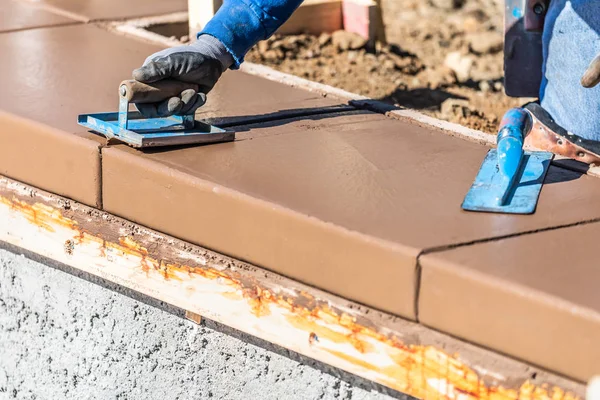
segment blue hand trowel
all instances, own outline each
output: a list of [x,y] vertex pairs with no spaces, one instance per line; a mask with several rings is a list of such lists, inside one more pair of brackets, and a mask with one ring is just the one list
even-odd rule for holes
[[222,129],[194,119],[194,115],[175,115],[167,117],[145,118],[138,112],[129,112],[129,103],[156,103],[177,95],[187,89],[192,89],[198,92],[198,86],[193,84],[170,80],[161,81],[149,84],[130,80],[121,82],[119,89],[119,111],[110,113],[83,114],[78,116],[78,124],[99,133],[110,139],[115,139],[137,148],[156,147],[214,143],[231,141],[235,139],[235,131]]
[[469,211],[521,214],[531,214],[535,212],[540,192],[553,155],[548,152],[531,152],[523,150],[524,139],[532,127],[532,118],[526,109],[516,108],[508,111],[502,120],[497,138],[497,148],[489,151],[470,190],[467,194],[462,205],[463,209]]

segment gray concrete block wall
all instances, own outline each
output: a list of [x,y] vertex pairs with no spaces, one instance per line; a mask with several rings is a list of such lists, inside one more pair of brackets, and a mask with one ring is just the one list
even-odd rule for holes
[[341,379],[305,363],[243,340],[244,335],[230,336],[209,321],[199,325],[181,318],[181,312],[165,306],[155,307],[28,258],[0,248],[0,399],[298,399],[390,399],[385,395],[356,386],[351,379]]

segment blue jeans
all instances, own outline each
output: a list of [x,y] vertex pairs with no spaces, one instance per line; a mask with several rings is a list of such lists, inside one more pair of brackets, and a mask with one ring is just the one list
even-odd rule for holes
[[591,89],[583,88],[579,82],[589,64],[600,51],[600,0],[550,0],[550,6],[546,19],[543,35],[543,46],[544,58],[543,77],[540,92],[541,105],[548,111],[559,125],[571,132],[587,139],[600,141],[600,85]]

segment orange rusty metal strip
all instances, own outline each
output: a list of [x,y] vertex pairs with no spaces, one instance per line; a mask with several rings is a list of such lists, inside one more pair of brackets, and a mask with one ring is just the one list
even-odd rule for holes
[[[401,320],[302,285],[271,273],[151,231],[97,210],[56,197],[0,177],[0,240],[23,248],[177,306],[199,316],[206,317],[400,392],[422,399],[489,399],[573,400],[581,398],[583,386],[543,372],[533,381],[528,379],[531,368],[519,362],[468,345],[410,322]],[[441,348],[466,349],[459,354],[451,354]],[[482,360],[468,363],[469,352]]]

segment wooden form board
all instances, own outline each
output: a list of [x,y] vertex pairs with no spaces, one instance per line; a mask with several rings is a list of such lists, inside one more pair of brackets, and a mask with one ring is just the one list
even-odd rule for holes
[[317,35],[323,33],[330,33],[338,30],[343,29],[342,10],[342,0],[305,0],[301,6],[293,13],[289,20],[282,25],[277,32],[281,34],[294,34],[307,33]]
[[188,0],[189,26],[189,36],[193,41],[197,32],[201,31],[215,14],[223,3],[223,0]]
[[[298,8],[286,23],[279,28],[278,33],[287,34],[309,33],[314,34],[319,34],[323,32],[332,32],[343,28],[342,15],[342,0],[305,0],[302,5]],[[197,32],[201,31],[218,10],[223,3],[223,0],[188,0],[189,18],[190,37],[193,38]]]
[[375,385],[422,399],[502,400],[527,399],[583,399],[584,385],[540,370],[528,365],[460,341],[424,327],[328,294],[267,271],[145,228],[96,209],[48,193],[0,176],[0,241],[19,247],[65,265],[120,285],[188,311],[187,318],[199,322],[203,316],[359,377]]
[[[385,35],[378,2],[374,0],[305,0],[302,4],[280,28],[277,32],[281,34],[295,34],[306,33],[313,34],[330,33],[338,30],[345,29],[369,39],[376,38],[381,41],[385,42]],[[217,11],[222,4],[224,0],[188,0],[190,37],[193,38],[197,32],[201,31]]]

